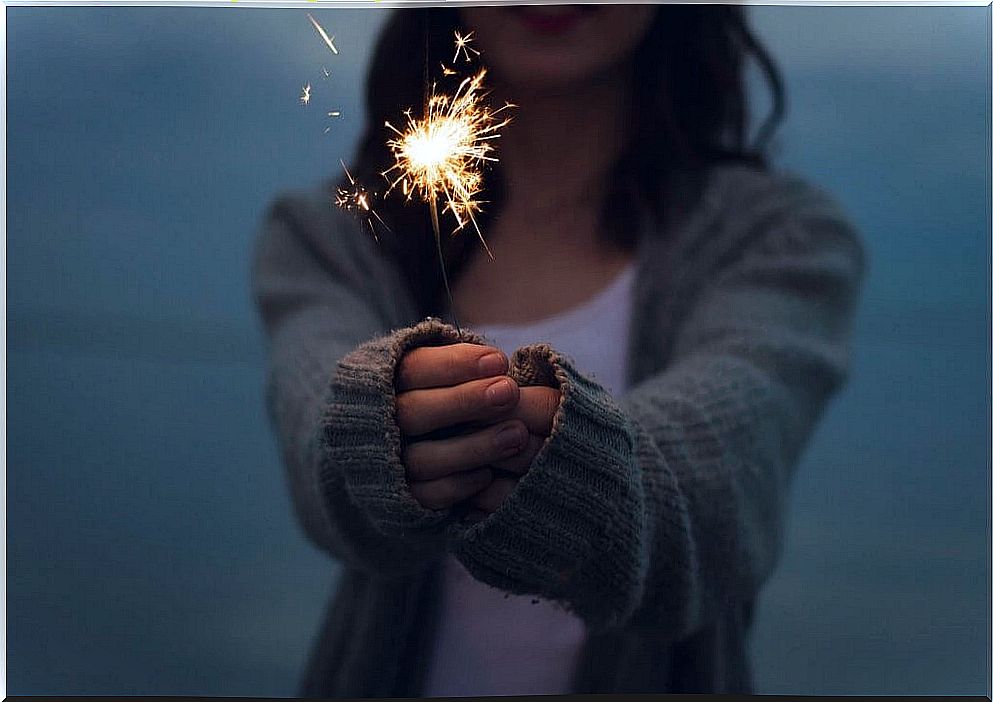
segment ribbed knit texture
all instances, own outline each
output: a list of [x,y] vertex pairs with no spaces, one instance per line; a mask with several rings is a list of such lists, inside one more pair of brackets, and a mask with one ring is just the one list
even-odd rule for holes
[[539,343],[514,353],[510,373],[519,383],[558,386],[562,394],[550,436],[513,493],[494,514],[472,525],[452,510],[424,510],[411,496],[405,482],[393,405],[395,367],[408,348],[455,341],[454,329],[435,320],[419,321],[399,272],[355,222],[333,210],[327,193],[280,198],[267,217],[255,260],[255,295],[270,337],[269,406],[286,464],[295,507],[308,536],[346,567],[342,588],[324,620],[300,693],[309,696],[416,696],[437,595],[435,574],[441,554],[453,552],[476,578],[510,592],[557,600],[584,619],[592,631],[574,687],[579,692],[749,692],[747,637],[754,602],[781,555],[789,480],[821,412],[847,375],[852,321],[866,261],[857,236],[830,198],[796,178],[739,167],[715,169],[695,211],[665,227],[662,237],[647,228],[640,239],[630,349],[630,390],[614,398],[554,349]]
[[459,337],[455,329],[436,320],[429,319],[401,332],[370,340],[351,352],[338,364],[327,409],[321,420],[328,460],[322,464],[321,477],[325,490],[334,485],[337,475],[343,475],[348,494],[354,503],[363,509],[376,529],[385,535],[405,539],[428,539],[439,536],[450,517],[450,510],[432,510],[421,507],[411,494],[405,480],[400,432],[395,415],[395,371],[400,359],[411,348],[457,342],[482,343],[482,338],[470,331]]
[[541,343],[518,350],[512,357],[510,374],[522,385],[552,385],[561,391],[561,403],[553,419],[552,432],[511,495],[488,519],[464,528],[455,527],[450,547],[474,577],[513,594],[535,594],[557,601],[580,615],[593,630],[623,621],[640,600],[647,563],[645,544],[645,507],[640,468],[635,460],[633,435],[629,422],[606,390],[577,372],[568,358]]

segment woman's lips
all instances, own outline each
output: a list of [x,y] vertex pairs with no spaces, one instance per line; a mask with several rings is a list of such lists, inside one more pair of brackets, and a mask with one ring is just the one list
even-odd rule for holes
[[520,21],[532,32],[545,35],[554,35],[566,33],[572,29],[581,21],[596,11],[597,7],[593,5],[549,5],[547,6],[517,6],[512,8]]

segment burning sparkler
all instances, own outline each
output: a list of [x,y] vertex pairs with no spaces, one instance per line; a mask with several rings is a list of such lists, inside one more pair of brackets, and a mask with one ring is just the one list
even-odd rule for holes
[[[471,223],[488,255],[492,256],[477,222],[476,215],[481,212],[482,168],[488,162],[495,162],[493,140],[500,136],[499,131],[510,122],[509,117],[500,117],[501,113],[515,106],[508,103],[493,111],[484,101],[488,94],[482,86],[486,73],[485,68],[462,81],[453,95],[439,94],[433,84],[427,97],[422,119],[415,118],[409,109],[405,113],[407,124],[404,130],[399,129],[387,121],[385,126],[397,135],[386,142],[396,162],[382,175],[391,180],[387,195],[399,184],[408,201],[416,196],[428,205],[445,289],[454,314],[454,305],[445,267],[441,243],[438,202],[444,202],[443,212],[451,212],[457,224],[454,235]],[[456,33],[456,60],[461,52],[470,61],[469,52],[480,53],[466,45],[472,40],[472,32],[465,36]],[[455,325],[462,334],[456,317]]]
[[443,211],[452,213],[457,224],[454,234],[471,223],[487,252],[492,257],[475,218],[481,210],[482,166],[487,162],[496,162],[491,141],[499,137],[499,130],[510,122],[509,118],[500,118],[499,114],[515,106],[507,103],[495,111],[485,104],[483,86],[486,70],[482,69],[474,76],[465,78],[452,96],[436,93],[434,85],[428,99],[426,113],[422,119],[415,119],[409,110],[405,113],[408,124],[402,131],[387,121],[385,125],[397,135],[386,143],[395,158],[395,164],[382,175],[389,178],[395,171],[388,193],[400,184],[409,201],[415,194],[429,205],[436,236],[440,237],[438,222],[438,201],[445,203]]
[[[425,86],[426,97],[422,118],[415,118],[409,108],[405,113],[408,123],[402,131],[388,122],[384,125],[396,135],[386,142],[395,160],[394,165],[382,174],[390,182],[384,197],[400,186],[408,201],[416,196],[428,206],[445,288],[455,314],[442,252],[438,202],[443,202],[442,213],[451,213],[456,223],[453,235],[471,224],[488,255],[493,258],[475,218],[481,211],[482,170],[486,162],[495,162],[493,140],[500,136],[499,131],[511,121],[501,113],[514,107],[510,102],[494,110],[484,101],[488,94],[482,86],[487,71],[481,68],[476,74],[463,80],[453,94],[438,93],[436,84]],[[349,182],[349,188],[337,188],[335,204],[344,210],[363,215],[374,237],[378,240],[373,219],[390,229],[372,207],[370,193],[352,177],[345,164],[341,162]],[[463,36],[456,31],[454,65],[462,55],[467,63],[482,53],[468,45],[474,40],[472,31]],[[331,38],[309,13],[308,18],[331,52],[338,53]],[[441,63],[444,77],[456,75],[456,71]],[[306,105],[310,98],[310,83],[301,99]],[[328,117],[340,117],[340,111],[329,111]],[[425,63],[425,83],[427,79],[427,57]],[[330,72],[324,67],[325,79]],[[455,323],[461,335],[457,319]]]

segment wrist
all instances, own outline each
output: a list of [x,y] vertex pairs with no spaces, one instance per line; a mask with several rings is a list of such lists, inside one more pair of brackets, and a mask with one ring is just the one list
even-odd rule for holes
[[418,346],[454,343],[461,339],[456,329],[436,319],[429,318],[412,326],[397,330],[362,344],[340,361],[332,384],[331,399],[322,417],[321,437],[326,459],[320,473],[325,486],[331,484],[331,471],[341,471],[349,497],[367,516],[376,529],[384,534],[407,537],[439,535],[450,518],[450,510],[431,510],[420,505],[409,490],[402,460],[402,439],[396,416],[396,373],[399,362],[405,353]]
[[624,619],[639,600],[647,566],[644,543],[647,537],[643,484],[634,453],[634,434],[630,422],[605,389],[576,371],[569,360],[544,344],[521,348],[511,359],[511,374],[522,384],[549,384],[559,389],[561,397],[550,435],[516,488],[488,518],[476,523],[456,522],[449,531],[452,549],[473,576],[498,588],[518,594],[529,594],[556,600],[583,617],[592,628],[606,627]]

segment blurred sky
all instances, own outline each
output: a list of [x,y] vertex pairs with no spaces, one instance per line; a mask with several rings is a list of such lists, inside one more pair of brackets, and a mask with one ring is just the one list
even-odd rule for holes
[[[362,122],[361,77],[374,33],[387,10],[313,10],[335,37],[340,56],[329,55],[300,10],[233,8],[7,8],[8,224],[8,689],[11,694],[130,694],[291,696],[335,575],[334,565],[306,541],[296,524],[263,405],[264,348],[248,289],[249,255],[263,207],[280,190],[312,187],[347,157]],[[760,693],[990,694],[990,149],[989,8],[751,7],[752,18],[786,73],[791,113],[779,141],[780,163],[831,189],[858,223],[870,253],[870,275],[860,311],[854,375],[826,416],[796,475],[788,552],[763,598],[753,642]],[[326,135],[324,112],[333,107],[343,112]],[[297,103],[302,85],[314,84],[311,106]]]

